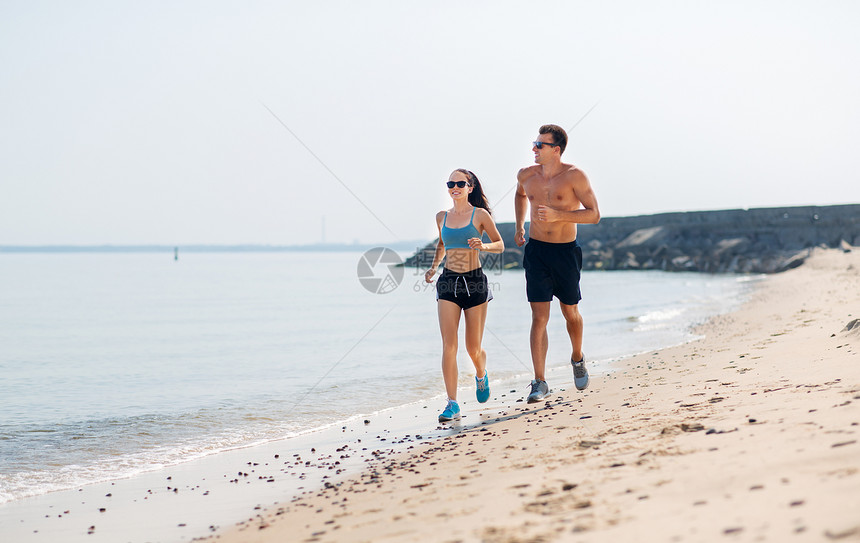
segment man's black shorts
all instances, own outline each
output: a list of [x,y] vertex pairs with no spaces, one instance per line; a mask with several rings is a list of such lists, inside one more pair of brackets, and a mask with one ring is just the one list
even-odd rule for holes
[[492,300],[493,296],[488,283],[487,278],[480,267],[464,273],[456,273],[444,267],[436,285],[437,300],[446,300],[455,303],[465,310]]
[[582,250],[576,241],[565,243],[551,243],[533,239],[529,239],[524,249],[523,265],[525,270],[527,296],[528,302],[550,302],[554,296],[567,305],[576,305],[581,299],[581,295],[579,283],[582,266]]

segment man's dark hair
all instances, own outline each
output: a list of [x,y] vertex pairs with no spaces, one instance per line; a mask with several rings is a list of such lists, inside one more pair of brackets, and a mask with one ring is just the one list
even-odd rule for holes
[[553,143],[558,144],[560,151],[560,155],[564,153],[568,140],[567,135],[564,129],[557,125],[551,124],[540,126],[539,134],[551,134],[553,138]]

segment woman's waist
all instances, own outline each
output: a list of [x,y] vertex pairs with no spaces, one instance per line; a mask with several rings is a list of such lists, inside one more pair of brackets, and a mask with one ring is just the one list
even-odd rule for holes
[[447,266],[443,268],[442,273],[443,276],[459,276],[467,278],[480,277],[483,275],[483,269],[479,264],[477,267],[470,269],[452,269]]
[[473,249],[456,249],[447,249],[443,268],[455,273],[466,273],[481,267],[480,252]]

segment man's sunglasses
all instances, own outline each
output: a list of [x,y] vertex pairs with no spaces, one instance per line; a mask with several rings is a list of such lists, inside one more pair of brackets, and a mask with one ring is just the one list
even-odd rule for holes
[[534,146],[539,150],[545,145],[556,147],[560,146],[560,144],[558,144],[546,142],[534,141],[536,142],[533,142]]
[[468,185],[467,181],[449,181],[446,183],[448,188],[451,189],[455,187],[455,186],[459,188],[463,188]]

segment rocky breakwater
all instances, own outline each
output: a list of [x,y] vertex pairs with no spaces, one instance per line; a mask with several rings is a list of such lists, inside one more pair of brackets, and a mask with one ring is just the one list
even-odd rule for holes
[[[746,273],[775,273],[801,265],[814,247],[823,246],[848,250],[860,244],[860,204],[834,206],[814,206],[669,213],[641,216],[604,218],[598,225],[580,225],[578,238],[584,252],[584,270],[650,270]],[[501,255],[485,255],[484,267],[518,268],[522,266],[522,250],[514,244],[514,223],[501,223],[499,228],[506,245],[506,251]],[[432,261],[436,242],[434,241],[405,261],[407,266],[427,267]]]

